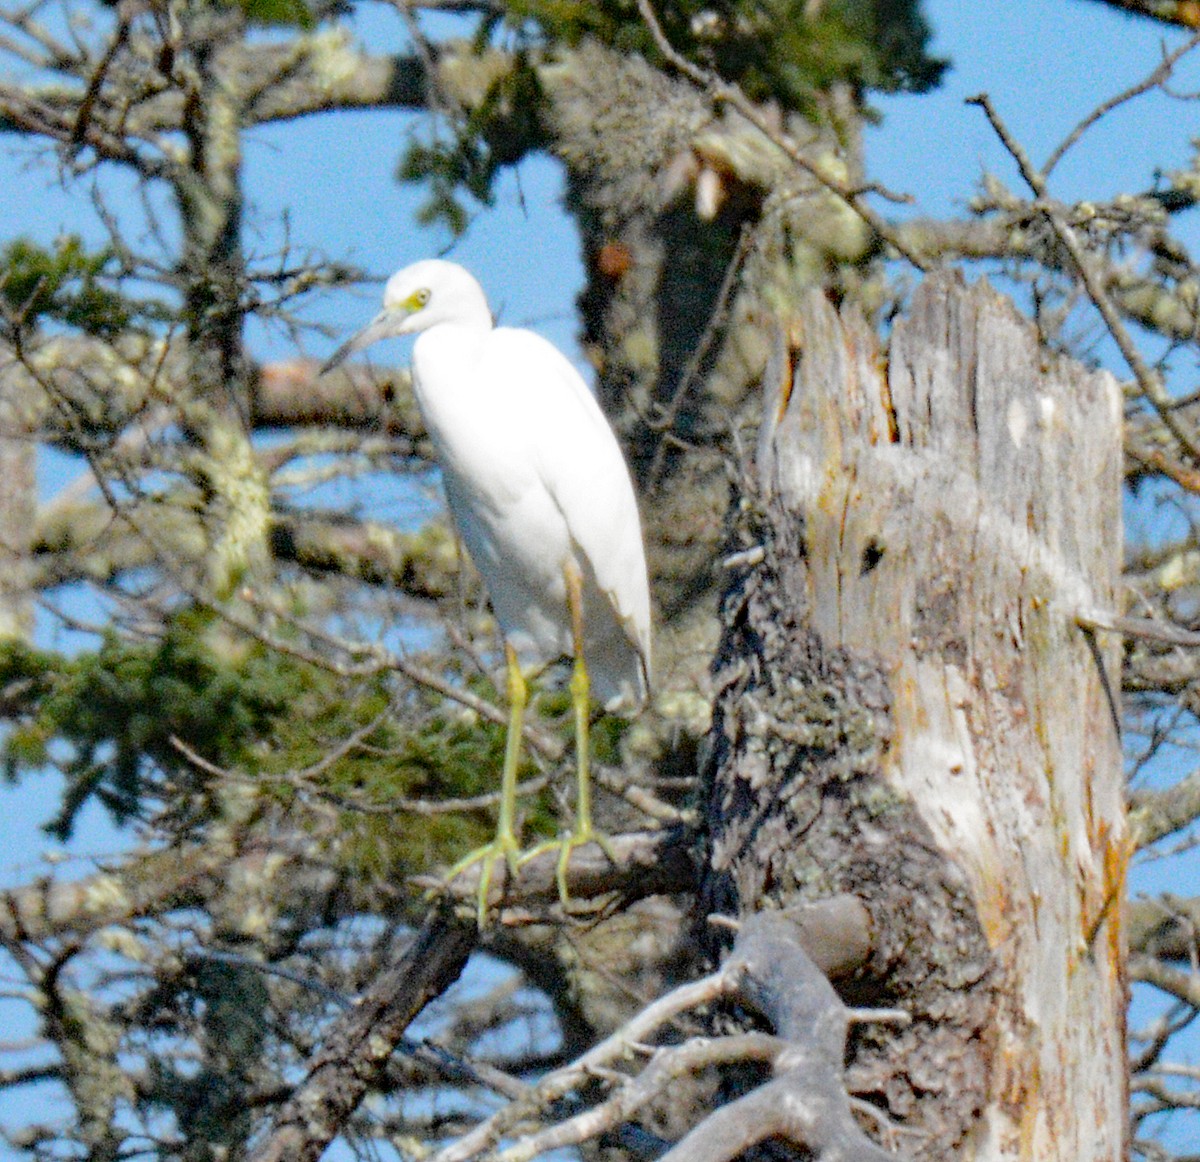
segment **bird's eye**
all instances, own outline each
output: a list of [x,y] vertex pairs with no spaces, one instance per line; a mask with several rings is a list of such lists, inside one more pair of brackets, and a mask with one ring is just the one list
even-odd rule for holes
[[419,307],[424,307],[429,301],[431,293],[428,288],[420,288],[413,296],[416,303]]

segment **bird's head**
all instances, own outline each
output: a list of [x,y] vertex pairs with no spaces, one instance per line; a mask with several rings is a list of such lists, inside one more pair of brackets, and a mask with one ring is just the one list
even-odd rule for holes
[[447,261],[434,259],[419,262],[403,269],[388,279],[383,298],[383,308],[370,323],[345,342],[320,369],[324,373],[339,365],[350,355],[382,339],[421,332],[444,322],[485,329],[492,327],[492,319],[482,288],[472,275],[462,267]]

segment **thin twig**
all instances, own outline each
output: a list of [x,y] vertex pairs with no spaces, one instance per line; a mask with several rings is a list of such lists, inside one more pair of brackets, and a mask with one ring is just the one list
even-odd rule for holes
[[[348,753],[366,736],[378,726],[380,720],[392,711],[388,708],[374,721],[354,732],[310,768],[281,776],[282,780],[295,787],[300,794],[311,794],[340,808],[364,815],[393,816],[407,814],[429,817],[483,810],[496,806],[501,796],[500,791],[488,792],[474,796],[442,799],[417,799],[391,795],[385,803],[364,802],[351,796],[335,792],[312,781],[314,776],[323,772]],[[215,765],[191,748],[177,736],[173,735],[168,740],[171,746],[196,768],[211,776],[227,781],[240,778],[236,773]],[[548,771],[520,783],[517,788],[518,797],[524,798],[540,793],[554,777],[554,772]],[[243,779],[258,784],[262,779]]]
[[912,1015],[905,1010],[896,1008],[875,1008],[849,1007],[845,1011],[847,1019],[850,1023],[861,1024],[867,1024],[876,1023],[906,1026],[912,1023]]
[[86,136],[94,106],[116,56],[128,42],[131,26],[130,15],[118,5],[119,12],[117,28],[107,49],[93,71],[84,94],[78,105],[71,134],[71,142],[76,145],[82,144]]
[[1052,152],[1042,168],[1042,175],[1048,178],[1063,157],[1091,127],[1113,110],[1153,89],[1161,87],[1169,78],[1179,60],[1200,44],[1200,32],[1165,56],[1156,68],[1144,79],[1100,104],[1081,120]]
[[627,778],[603,765],[593,764],[592,779],[610,793],[617,795],[642,813],[660,822],[675,824],[692,822],[695,811],[677,808],[653,795],[646,788],[630,783]]
[[619,1087],[603,1101],[563,1122],[522,1138],[515,1144],[499,1152],[497,1162],[528,1162],[537,1155],[555,1149],[582,1144],[628,1120],[678,1079],[713,1066],[749,1061],[774,1062],[788,1047],[788,1042],[769,1034],[751,1032],[718,1038],[695,1038],[681,1045],[668,1048],[651,1048],[652,1060],[636,1077],[619,1076]]
[[697,981],[678,987],[638,1013],[622,1027],[569,1065],[546,1076],[534,1087],[527,1100],[504,1107],[471,1131],[435,1155],[431,1162],[462,1162],[494,1147],[516,1125],[562,1097],[589,1078],[595,1071],[623,1058],[632,1051],[632,1046],[645,1040],[648,1035],[680,1013],[712,1001],[723,995],[736,984],[737,974],[724,969]]
[[1160,378],[1147,365],[1109,298],[1094,263],[1063,216],[1060,206],[1048,197],[1045,176],[1034,167],[1025,150],[1009,131],[986,93],[966,99],[966,103],[980,107],[1003,145],[1016,162],[1023,178],[1037,199],[1030,208],[1043,216],[1072,260],[1085,291],[1102,318],[1109,332],[1134,376],[1141,393],[1154,409],[1166,428],[1193,460],[1200,462],[1200,445],[1180,425],[1174,413],[1173,402],[1167,394]]

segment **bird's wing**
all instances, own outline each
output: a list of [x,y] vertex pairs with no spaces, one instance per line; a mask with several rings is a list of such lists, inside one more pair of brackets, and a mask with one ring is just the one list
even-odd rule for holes
[[650,602],[640,519],[628,467],[608,421],[578,372],[558,349],[535,332],[499,327],[491,335],[490,369],[505,381],[496,387],[511,393],[515,405],[524,409],[531,450],[541,478],[565,518],[571,537],[591,568],[600,590],[608,595],[628,635],[649,668],[650,650]]

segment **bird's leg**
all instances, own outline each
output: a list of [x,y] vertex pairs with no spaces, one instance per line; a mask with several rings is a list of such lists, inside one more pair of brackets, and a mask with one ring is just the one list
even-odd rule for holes
[[513,648],[505,642],[506,664],[506,688],[510,711],[502,776],[499,815],[496,836],[492,843],[469,854],[452,867],[446,877],[448,883],[472,864],[481,863],[478,892],[478,923],[481,928],[486,925],[489,891],[495,863],[501,858],[505,860],[511,877],[516,875],[520,862],[520,852],[514,826],[523,718],[528,698],[528,689]]
[[496,842],[504,853],[511,873],[515,873],[519,863],[519,850],[514,828],[517,793],[517,784],[524,714],[528,699],[528,688],[520,668],[515,650],[506,641],[506,690],[510,707],[501,788],[501,797]]
[[[567,585],[567,597],[571,620],[573,647],[573,666],[569,687],[572,698],[574,721],[577,777],[577,800],[573,838],[580,844],[588,841],[593,835],[591,812],[590,773],[590,680],[587,670],[583,646],[582,580],[578,567],[571,561],[564,568]],[[560,892],[563,885],[561,873],[565,868],[565,857],[560,874]],[[564,857],[570,849],[564,847]]]
[[569,688],[571,693],[574,721],[577,784],[577,798],[574,826],[570,836],[537,846],[523,858],[528,859],[554,847],[559,848],[556,876],[560,900],[564,906],[568,903],[567,873],[571,851],[590,842],[597,842],[611,861],[616,862],[614,853],[607,837],[593,828],[591,810],[590,769],[590,684],[583,647],[582,575],[577,565],[571,560],[564,567],[573,643],[573,665]]

